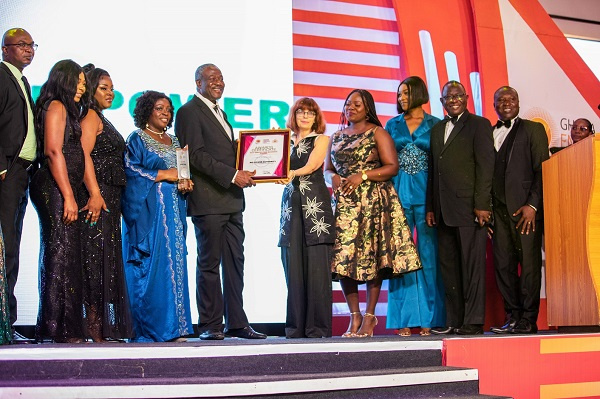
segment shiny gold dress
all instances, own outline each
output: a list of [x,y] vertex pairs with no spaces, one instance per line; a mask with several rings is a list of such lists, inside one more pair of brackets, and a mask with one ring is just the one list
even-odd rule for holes
[[[379,182],[369,180],[362,182],[349,196],[339,192],[335,193],[336,208],[335,212],[336,228],[336,236],[333,252],[332,271],[335,279],[347,277],[360,282],[370,281],[378,276],[385,278],[393,278],[422,267],[410,230],[396,192],[391,181]],[[331,157],[336,173],[345,178],[365,170],[377,169],[381,166],[374,136],[376,127],[359,134],[346,135],[341,130],[332,135]]]

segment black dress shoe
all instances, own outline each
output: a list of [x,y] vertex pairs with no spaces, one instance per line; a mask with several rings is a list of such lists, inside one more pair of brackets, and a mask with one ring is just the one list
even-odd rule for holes
[[223,340],[224,338],[224,333],[219,330],[207,330],[200,333],[199,338],[202,340]]
[[497,334],[506,334],[511,333],[513,328],[514,328],[517,323],[517,320],[513,318],[510,318],[503,326],[499,327],[492,327],[491,326],[490,331]]
[[511,332],[511,333],[516,334],[536,334],[538,330],[536,324],[532,324],[529,320],[525,319],[521,319],[514,327]]
[[479,325],[466,324],[461,327],[457,329],[456,329],[455,333],[458,335],[479,335],[483,334],[483,326]]
[[257,332],[250,326],[245,326],[247,327],[236,329],[230,329],[225,331],[225,335],[229,337],[234,337],[248,339],[266,339],[268,335],[261,333]]
[[16,331],[14,331],[12,335],[12,339],[11,343],[14,344],[26,344],[33,343],[36,341],[33,339],[31,339],[24,336]]
[[449,335],[454,333],[455,331],[455,327],[454,327],[448,326],[450,327],[436,327],[431,329],[431,333],[437,335]]

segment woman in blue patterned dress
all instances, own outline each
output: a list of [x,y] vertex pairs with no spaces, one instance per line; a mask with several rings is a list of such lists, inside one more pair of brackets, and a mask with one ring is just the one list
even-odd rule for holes
[[283,194],[279,243],[288,291],[286,325],[286,338],[315,338],[331,336],[332,311],[331,276],[330,264],[335,225],[331,206],[330,195],[323,176],[323,164],[329,144],[329,138],[323,134],[325,130],[325,120],[316,102],[309,98],[301,98],[292,107],[287,124],[293,133],[292,137],[294,142],[290,157],[291,175]]
[[443,295],[443,287],[439,270],[437,251],[437,237],[435,228],[427,226],[425,219],[425,204],[430,148],[430,128],[440,120],[426,113],[421,106],[429,101],[426,85],[421,78],[413,76],[407,78],[400,83],[398,90],[397,107],[400,114],[387,122],[386,128],[394,141],[398,155],[399,173],[392,179],[405,213],[411,231],[417,230],[417,246],[423,268],[413,273],[407,274],[398,279],[390,280],[388,293],[387,328],[398,329],[401,336],[411,336],[411,327],[421,327],[420,335],[430,335],[430,328],[445,325],[445,315]]
[[127,182],[123,197],[123,215],[124,221],[123,250],[126,261],[125,270],[135,335],[134,341],[141,342],[164,341],[184,341],[182,337],[193,333],[190,309],[186,255],[186,203],[184,194],[192,190],[191,180],[178,180],[176,153],[179,143],[176,137],[165,133],[173,120],[173,104],[165,94],[154,91],[146,91],[138,98],[134,112],[135,125],[139,128],[130,135],[126,144],[125,167]]

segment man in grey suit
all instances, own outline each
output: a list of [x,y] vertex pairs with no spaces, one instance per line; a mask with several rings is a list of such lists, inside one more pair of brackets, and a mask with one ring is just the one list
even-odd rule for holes
[[432,329],[432,333],[439,334],[456,333],[462,335],[482,334],[485,315],[485,285],[487,224],[491,219],[491,191],[494,163],[494,151],[491,126],[489,120],[470,113],[466,108],[468,97],[462,83],[451,81],[444,85],[441,99],[448,116],[433,126],[431,133],[431,161],[428,179],[426,223],[430,226],[437,225],[440,269],[445,290],[447,320],[445,327]]
[[[22,72],[33,60],[37,46],[28,32],[20,28],[14,28],[5,32],[2,38],[2,61],[0,67],[0,224],[4,235],[5,251],[5,262],[11,327],[17,321],[17,302],[14,292],[19,269],[19,254],[23,220],[28,200],[28,189],[29,179],[32,174],[37,149],[33,115],[34,104],[32,99],[30,86]],[[15,332],[13,327],[13,342],[28,342],[25,337]]]
[[[204,340],[222,340],[225,335],[249,339],[265,339],[266,335],[252,330],[243,308],[243,296],[244,254],[243,249],[244,233],[243,224],[244,196],[243,189],[256,185],[252,178],[255,172],[236,170],[236,154],[237,148],[232,129],[223,110],[216,103],[222,96],[225,85],[220,69],[213,64],[204,64],[197,68],[195,75],[197,94],[178,110],[175,121],[175,132],[182,147],[188,145],[192,176],[196,189],[188,195],[188,213],[195,227],[197,246],[197,298],[200,338]],[[221,270],[223,277],[223,290],[221,290]],[[223,317],[225,317],[225,331],[223,331]]]
[[[502,327],[492,327],[491,331],[498,334],[512,333],[533,334],[537,332],[537,320],[540,303],[542,257],[541,253],[543,224],[542,177],[542,162],[549,158],[548,140],[543,124],[519,118],[519,98],[516,89],[504,85],[496,91],[494,97],[494,105],[499,119],[493,133],[496,157],[493,185],[494,230],[493,240],[495,273],[498,287],[503,297],[507,319]],[[518,272],[518,264],[522,265],[520,276]]]

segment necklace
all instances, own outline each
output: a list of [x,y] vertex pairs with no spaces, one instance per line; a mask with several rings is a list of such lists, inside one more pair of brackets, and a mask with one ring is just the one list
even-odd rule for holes
[[155,131],[151,129],[148,125],[146,125],[146,129],[151,132],[159,136],[159,137],[162,141],[163,136],[165,133],[164,131],[162,132]]

